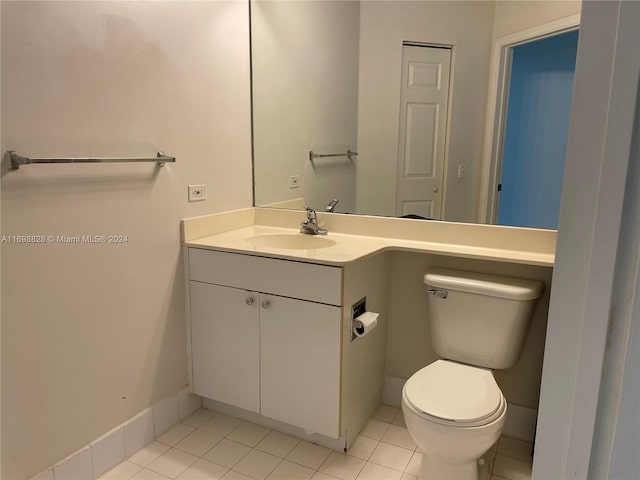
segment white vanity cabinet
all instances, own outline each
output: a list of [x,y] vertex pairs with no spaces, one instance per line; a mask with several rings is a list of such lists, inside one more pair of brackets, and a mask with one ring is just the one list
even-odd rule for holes
[[340,437],[340,402],[342,272],[341,268],[201,249],[188,248],[192,376],[192,389],[194,393],[314,432],[333,438]]
[[260,374],[260,344],[259,305],[256,293],[229,287],[190,281],[191,325],[192,389],[194,393],[255,412],[260,412],[260,390],[259,386]]
[[[287,298],[261,294],[260,331],[261,403],[261,414],[302,428],[308,431],[320,433],[336,439],[339,435],[340,387],[340,341],[341,307],[333,306]],[[264,302],[270,302],[265,309]]]

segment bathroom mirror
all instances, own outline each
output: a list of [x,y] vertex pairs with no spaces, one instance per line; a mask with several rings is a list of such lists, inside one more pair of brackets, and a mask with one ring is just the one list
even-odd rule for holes
[[[332,199],[338,199],[335,212],[393,216],[410,215],[452,221],[501,223],[507,225],[556,228],[575,64],[579,1],[330,1],[324,0],[290,1],[250,0],[254,161],[254,205],[297,209],[306,205],[323,212]],[[550,44],[535,52],[518,53],[519,44],[528,44],[573,31],[575,35],[560,47]],[[513,48],[503,49],[505,77],[494,78],[496,42],[513,37]],[[555,57],[532,73],[527,61],[561,50],[568,52],[563,64]],[[527,214],[530,209],[544,210],[547,218],[539,219]],[[524,207],[507,195],[525,192]],[[525,112],[536,111],[539,118],[531,120]],[[507,159],[521,167],[514,172]],[[525,58],[523,66],[515,69],[520,57]]]

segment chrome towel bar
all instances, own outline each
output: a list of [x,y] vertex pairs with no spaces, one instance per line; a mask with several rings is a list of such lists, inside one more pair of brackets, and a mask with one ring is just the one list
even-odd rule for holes
[[50,164],[83,163],[114,163],[127,162],[131,163],[138,162],[155,162],[159,166],[164,166],[165,163],[175,163],[177,158],[167,155],[162,151],[157,152],[156,157],[131,158],[125,157],[106,157],[84,158],[31,158],[20,155],[13,151],[8,151],[4,154],[9,155],[11,163],[11,169],[16,170],[21,166],[33,164]]
[[309,161],[313,162],[313,160],[317,158],[336,157],[340,157],[344,156],[348,157],[349,160],[353,160],[352,156],[353,157],[358,155],[358,153],[350,150],[346,150],[348,151],[346,153],[328,154],[321,154],[315,153],[312,151],[309,152]]

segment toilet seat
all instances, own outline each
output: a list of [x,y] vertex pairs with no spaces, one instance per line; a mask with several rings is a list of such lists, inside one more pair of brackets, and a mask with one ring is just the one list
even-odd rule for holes
[[439,360],[416,372],[406,383],[403,392],[407,403],[415,412],[427,420],[441,424],[459,427],[470,427],[486,425],[505,413],[506,402],[494,378],[491,370],[462,364],[445,360]]

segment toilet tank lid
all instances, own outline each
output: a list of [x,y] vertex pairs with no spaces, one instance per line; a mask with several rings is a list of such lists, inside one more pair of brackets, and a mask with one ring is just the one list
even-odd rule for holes
[[432,268],[424,276],[424,283],[435,288],[478,294],[502,298],[518,300],[530,300],[539,298],[543,290],[544,286],[542,282],[534,280],[480,273],[438,268]]

